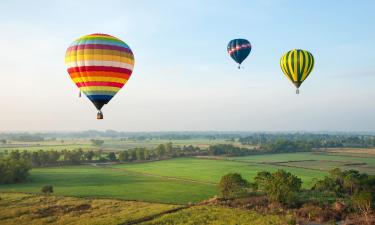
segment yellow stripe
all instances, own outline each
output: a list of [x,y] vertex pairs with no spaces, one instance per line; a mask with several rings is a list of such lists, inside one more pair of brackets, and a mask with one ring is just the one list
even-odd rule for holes
[[133,65],[134,65],[134,59],[126,57],[117,56],[113,55],[109,55],[93,54],[86,54],[82,55],[74,55],[68,56],[65,58],[65,62],[67,63],[72,62],[86,60],[92,60],[103,61],[101,60],[107,61],[111,61],[127,63]]
[[288,80],[292,81],[288,74],[288,73],[285,66],[286,66],[286,62],[285,57],[286,59],[286,54],[284,54],[281,59],[280,63],[282,70],[284,74],[288,79]]
[[292,56],[291,58],[292,54],[292,51],[294,50],[290,51],[289,57],[286,59],[287,65],[291,74],[293,82],[297,81],[296,80],[296,76],[295,76],[291,62],[292,62]]
[[122,56],[126,57],[133,58],[133,55],[129,53],[122,51],[115,50],[101,49],[86,49],[82,50],[68,51],[66,53],[66,57],[70,56],[71,55],[78,55],[91,54],[95,54],[112,55]]
[[90,86],[88,87],[80,87],[80,89],[82,92],[91,91],[108,91],[117,92],[121,89],[117,87],[101,86]]
[[[127,79],[118,78],[114,77],[85,77],[87,78],[85,82],[97,81],[110,82],[122,83],[126,83]],[[75,78],[72,80],[76,83],[82,82],[82,79],[79,77]]]

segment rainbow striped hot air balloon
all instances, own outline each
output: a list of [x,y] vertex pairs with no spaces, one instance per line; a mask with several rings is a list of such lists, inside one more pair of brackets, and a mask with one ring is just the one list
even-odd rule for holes
[[119,90],[123,87],[130,77],[132,73],[134,65],[134,56],[129,46],[124,42],[117,38],[110,35],[97,33],[83,36],[73,42],[66,51],[65,61],[68,73],[73,81],[78,87],[89,99],[95,106],[98,110],[97,119],[103,119],[103,115],[101,111],[103,105],[107,104]]

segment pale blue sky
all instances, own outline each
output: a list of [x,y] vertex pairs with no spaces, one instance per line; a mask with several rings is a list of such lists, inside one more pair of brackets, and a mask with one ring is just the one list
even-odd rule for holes
[[[63,130],[112,129],[128,131],[203,130],[225,130],[276,131],[286,130],[375,131],[375,28],[375,1],[264,1],[189,1],[66,1],[0,1],[0,95],[2,99],[0,130]],[[64,63],[65,50],[73,40],[83,35],[97,32],[111,34],[125,41],[134,51],[136,62],[134,72],[128,83],[103,110],[105,118],[102,122],[96,120],[96,110],[86,97],[78,98],[78,90],[68,76]],[[315,57],[315,69],[302,86],[300,95],[295,95],[294,87],[283,75],[279,66],[279,59],[283,53],[294,48],[309,50]],[[253,49],[247,60],[243,63],[244,69],[238,70],[226,51],[226,45],[232,38],[247,38],[252,43]]]

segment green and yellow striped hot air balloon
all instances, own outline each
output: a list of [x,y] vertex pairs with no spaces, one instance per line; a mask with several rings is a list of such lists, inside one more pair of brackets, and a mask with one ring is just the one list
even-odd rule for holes
[[290,81],[296,86],[297,90],[296,89],[296,94],[299,94],[299,88],[302,83],[308,76],[311,72],[314,66],[314,59],[313,55],[309,52],[305,50],[297,49],[293,49],[282,56],[280,61],[280,65],[283,72]]

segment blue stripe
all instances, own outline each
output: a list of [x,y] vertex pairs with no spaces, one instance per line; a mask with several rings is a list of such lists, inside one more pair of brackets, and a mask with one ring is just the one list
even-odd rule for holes
[[87,95],[88,98],[92,101],[102,100],[103,102],[103,100],[106,101],[110,101],[113,96],[109,95]]

